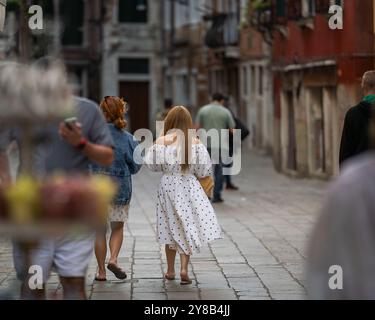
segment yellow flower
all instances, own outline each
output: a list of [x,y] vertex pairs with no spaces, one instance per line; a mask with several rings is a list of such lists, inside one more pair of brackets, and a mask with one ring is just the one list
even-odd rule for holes
[[40,213],[40,198],[39,185],[37,181],[29,176],[22,176],[17,182],[17,183],[9,187],[5,192],[5,196],[8,202],[11,221],[17,224],[25,224],[33,222],[37,219]]

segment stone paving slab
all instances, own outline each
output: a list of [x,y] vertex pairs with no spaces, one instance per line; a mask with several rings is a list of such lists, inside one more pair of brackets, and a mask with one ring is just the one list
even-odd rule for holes
[[[162,278],[166,268],[166,262],[163,250],[156,242],[155,227],[155,197],[160,175],[149,172],[145,167],[134,178],[134,188],[129,221],[126,227],[124,245],[120,253],[119,262],[127,272],[129,278],[125,281],[117,281],[113,275],[109,273],[107,283],[94,283],[96,268],[94,257],[88,271],[86,288],[89,298],[95,300],[143,300],[228,299],[253,300],[306,299],[304,283],[305,251],[310,231],[317,218],[317,214],[326,186],[325,182],[310,180],[294,180],[276,173],[273,169],[271,159],[253,154],[244,154],[242,174],[232,179],[241,189],[237,192],[224,192],[225,204],[214,205],[223,231],[223,238],[212,243],[191,259],[191,276],[194,284],[182,287],[179,283],[179,261],[178,256],[176,266],[177,275],[175,281],[167,281]],[[12,254],[9,239],[0,239],[0,297],[6,292],[11,299],[17,299],[19,285],[13,269]],[[57,300],[62,298],[62,291],[57,275],[52,273],[48,286],[48,298]]]

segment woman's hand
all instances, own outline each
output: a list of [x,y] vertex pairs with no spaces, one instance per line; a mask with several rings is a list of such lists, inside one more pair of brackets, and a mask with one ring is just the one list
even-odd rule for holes
[[177,140],[177,135],[173,134],[168,135],[164,136],[163,136],[157,139],[155,143],[161,145],[170,145],[174,144]]

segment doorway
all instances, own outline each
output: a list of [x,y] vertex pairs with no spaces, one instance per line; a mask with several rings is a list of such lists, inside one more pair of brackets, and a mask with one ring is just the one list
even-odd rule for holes
[[129,109],[128,112],[128,127],[129,131],[133,133],[139,129],[149,129],[149,82],[136,82],[122,81],[119,85],[119,89],[120,97],[123,97],[128,104]]
[[287,111],[287,128],[288,132],[287,147],[287,168],[293,171],[297,171],[297,150],[296,137],[295,114],[293,96],[293,91],[287,91],[286,95]]
[[326,129],[325,120],[324,110],[323,91],[323,87],[310,88],[310,102],[309,109],[310,115],[309,117],[311,122],[310,125],[310,135],[311,139],[310,144],[311,148],[310,153],[312,157],[311,161],[312,163],[312,173],[317,174],[326,174],[326,144],[325,138],[326,134],[325,129]]

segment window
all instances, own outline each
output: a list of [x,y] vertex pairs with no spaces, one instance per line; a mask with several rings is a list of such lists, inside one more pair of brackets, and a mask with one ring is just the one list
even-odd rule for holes
[[254,66],[252,66],[251,69],[251,95],[255,95],[256,93],[256,70]]
[[276,2],[275,13],[277,17],[285,17],[286,15],[286,0],[276,0]]
[[202,6],[203,8],[202,0],[194,0],[189,2],[190,10],[190,23],[193,24],[198,24],[200,21],[201,23],[202,15]]
[[188,78],[187,74],[183,73],[184,74],[178,74],[176,77],[176,97],[175,95],[176,104],[185,105],[189,105],[189,101],[188,82]]
[[80,46],[83,44],[84,36],[84,0],[65,0],[60,2],[60,7],[62,26],[63,24],[62,44],[68,46]]
[[148,7],[147,0],[119,0],[118,17],[119,22],[124,23],[147,23]]
[[330,0],[330,4],[333,5],[338,5],[342,7],[343,9],[344,5],[344,0]]
[[302,0],[302,16],[306,18],[315,16],[316,12],[315,0]]
[[73,86],[75,92],[80,96],[87,97],[87,72],[84,66],[68,66],[68,74],[70,82]]
[[330,7],[330,6],[337,5],[343,8],[344,6],[344,0],[316,0],[315,5],[315,11],[320,14],[327,15],[329,11]]
[[119,61],[119,73],[124,74],[149,74],[149,60],[146,58],[121,58]]
[[287,11],[286,0],[276,0],[275,13],[275,18],[277,22],[277,23],[281,23],[285,22],[285,18],[287,17]]
[[231,45],[235,45],[238,43],[239,39],[239,31],[238,27],[240,23],[239,18],[239,9],[238,2],[236,1],[230,0],[227,4],[227,13],[226,11],[227,17],[225,23],[224,36],[224,40],[226,44]]
[[186,0],[182,0],[180,1],[175,1],[175,18],[176,28],[191,24],[190,23],[192,11],[191,13],[191,7],[193,6],[193,2]]
[[246,96],[248,95],[248,70],[247,66],[244,66],[243,69],[243,76],[242,74],[243,80],[243,95]]
[[164,96],[171,99],[173,98],[172,96],[173,90],[172,83],[172,76],[168,75],[165,79]]
[[195,107],[197,106],[197,100],[198,88],[197,86],[198,78],[196,73],[193,73],[191,77],[191,92],[190,101],[192,106]]
[[43,16],[46,17],[52,17],[54,12],[53,1],[49,0],[37,0],[32,2],[34,3],[32,4],[40,5],[43,9]]
[[259,67],[259,88],[258,86],[259,90],[259,95],[263,95],[263,67]]

